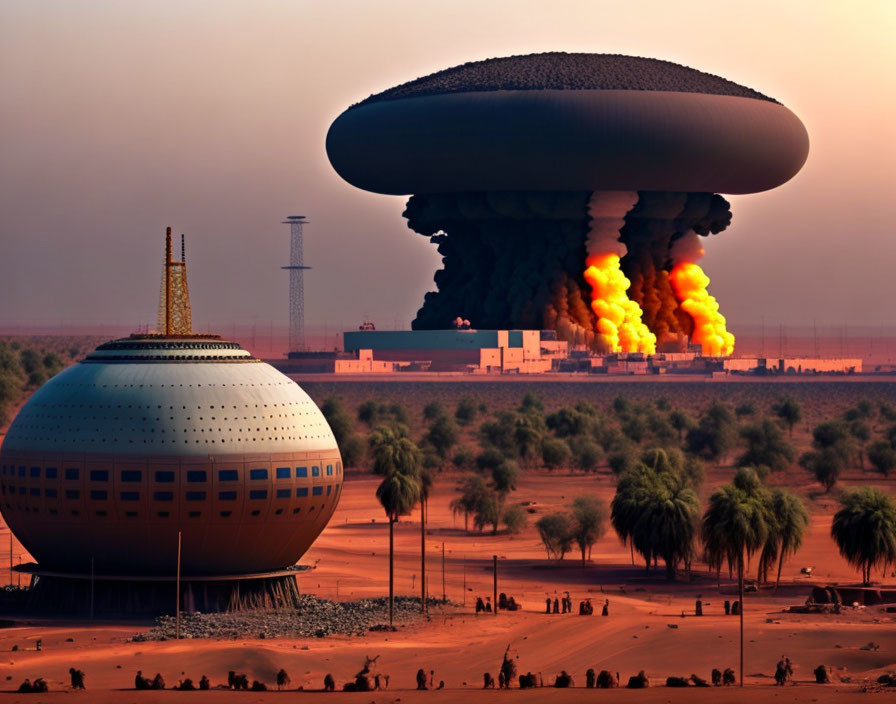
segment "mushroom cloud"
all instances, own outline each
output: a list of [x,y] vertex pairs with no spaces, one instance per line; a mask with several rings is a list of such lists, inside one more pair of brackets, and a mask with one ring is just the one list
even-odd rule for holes
[[675,344],[684,334],[708,356],[731,355],[735,344],[699,264],[705,239],[726,229],[732,220],[728,202],[720,194],[754,193],[777,187],[794,176],[807,159],[809,143],[805,127],[791,111],[771,98],[720,77],[665,61],[619,55],[548,53],[485,60],[447,69],[379,93],[347,109],[332,123],[325,143],[331,164],[345,181],[371,192],[411,196],[404,214],[410,228],[433,241],[444,261],[434,278],[438,290],[427,293],[412,325],[414,329],[442,329],[459,316],[480,328],[554,329],[561,339],[605,352],[653,352],[664,343]]

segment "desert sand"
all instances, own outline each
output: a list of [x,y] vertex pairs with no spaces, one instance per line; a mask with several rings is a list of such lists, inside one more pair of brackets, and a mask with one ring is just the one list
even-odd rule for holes
[[[371,633],[362,637],[220,641],[128,642],[131,636],[150,627],[150,623],[69,623],[26,619],[0,631],[0,688],[10,692],[25,678],[46,677],[50,695],[11,695],[9,701],[58,701],[74,696],[93,702],[146,701],[279,701],[300,696],[316,702],[323,694],[296,693],[294,688],[320,689],[325,673],[333,673],[339,687],[359,670],[366,656],[379,655],[380,671],[391,675],[389,692],[326,695],[350,702],[486,701],[509,696],[521,701],[579,701],[583,698],[638,702],[840,701],[853,701],[865,681],[896,667],[896,622],[880,609],[846,610],[839,616],[785,614],[785,607],[805,601],[811,582],[799,574],[800,566],[815,566],[814,581],[855,582],[856,574],[838,555],[828,535],[831,515],[827,501],[813,501],[812,527],[805,547],[785,565],[781,590],[746,595],[746,688],[673,690],[660,686],[668,675],[708,677],[712,668],[737,667],[738,619],[723,614],[722,600],[735,597],[736,585],[723,575],[720,594],[715,577],[699,567],[692,582],[668,583],[659,572],[646,575],[610,529],[596,545],[585,568],[574,553],[561,562],[547,561],[533,524],[539,513],[565,506],[579,493],[596,491],[606,502],[613,496],[611,476],[538,472],[527,472],[510,501],[535,502],[529,525],[519,536],[465,534],[462,517],[453,517],[449,508],[457,476],[440,474],[431,500],[426,540],[429,595],[442,597],[442,545],[445,549],[445,594],[452,605],[432,609],[429,619],[401,624],[395,633]],[[300,563],[314,567],[298,576],[301,590],[321,597],[345,600],[388,593],[388,524],[374,497],[376,477],[350,474],[334,519]],[[138,668],[147,676],[160,671],[170,687],[183,678],[208,675],[214,685],[225,681],[227,670],[234,669],[272,685],[281,666],[291,674],[293,693],[173,692],[128,692]],[[540,673],[548,684],[562,668],[574,675],[577,689],[516,691],[511,694],[481,690],[483,672],[496,673],[508,643],[520,672]],[[396,525],[396,593],[419,594],[420,548],[419,511]],[[585,691],[585,672],[588,667],[618,671],[624,679],[644,668],[654,686],[648,691]],[[499,556],[499,590],[515,597],[523,611],[474,616],[474,598],[492,594],[492,554]],[[569,591],[575,604],[589,597],[597,607],[593,616],[544,614],[545,597]],[[796,686],[774,688],[772,674],[781,653],[794,660]],[[417,668],[434,669],[434,682],[445,681],[445,692],[414,692]],[[68,667],[75,665],[86,672],[87,693],[68,693]],[[809,682],[818,663],[832,666],[835,684],[820,686]],[[727,479],[730,471],[711,471],[704,492]],[[704,617],[692,616],[698,594],[704,600]],[[610,599],[610,616],[598,615],[604,599]],[[871,641],[881,646],[877,651],[859,649]],[[42,639],[42,652],[34,650],[37,638]],[[22,549],[14,542],[14,560]],[[896,701],[895,692],[880,695]]]

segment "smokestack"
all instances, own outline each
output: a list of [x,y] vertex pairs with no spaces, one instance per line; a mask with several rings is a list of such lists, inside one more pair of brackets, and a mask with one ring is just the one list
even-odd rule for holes
[[166,229],[165,289],[165,334],[171,336],[171,317],[170,313],[171,309],[171,274],[172,252],[172,229],[169,225]]
[[185,237],[183,233],[181,235],[181,262],[185,264]]

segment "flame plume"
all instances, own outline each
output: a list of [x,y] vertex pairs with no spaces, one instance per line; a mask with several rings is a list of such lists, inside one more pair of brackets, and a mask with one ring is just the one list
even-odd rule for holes
[[631,285],[630,281],[623,273],[619,263],[628,250],[619,238],[620,231],[625,222],[625,216],[638,201],[637,192],[607,192],[594,192],[589,201],[588,208],[591,221],[586,243],[587,258],[584,278],[591,287],[591,307],[597,318],[597,331],[603,343],[611,352],[655,352],[656,337],[642,321],[642,309],[638,303],[630,299],[627,292]]
[[680,303],[680,307],[693,319],[694,328],[691,340],[701,344],[703,354],[709,356],[728,356],[733,353],[735,340],[734,336],[727,331],[725,318],[720,314],[717,300],[706,291],[710,280],[698,264],[686,261],[674,265],[670,275],[670,280],[676,296]]
[[592,288],[592,298],[591,307],[597,317],[597,330],[601,339],[612,352],[645,352],[652,355],[655,351],[656,338],[642,321],[642,312],[640,306],[629,298],[626,292],[630,286],[630,282],[623,274],[620,267],[620,257],[614,253],[587,257],[584,278]]

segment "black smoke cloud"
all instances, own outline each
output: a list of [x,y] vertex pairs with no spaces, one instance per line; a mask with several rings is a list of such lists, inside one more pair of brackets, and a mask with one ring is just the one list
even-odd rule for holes
[[[470,320],[474,327],[489,329],[552,329],[569,342],[597,346],[594,315],[590,307],[590,286],[584,281],[585,244],[590,224],[588,207],[591,191],[567,192],[524,192],[427,194],[411,196],[404,214],[412,230],[431,239],[442,256],[443,268],[434,276],[438,291],[428,293],[412,325],[414,329],[446,329],[457,316]],[[661,341],[665,335],[690,334],[693,326],[689,317],[678,309],[667,275],[674,264],[672,250],[674,243],[692,231],[704,236],[725,230],[731,219],[728,202],[712,193],[639,192],[637,202],[627,215],[620,236],[628,251],[620,265],[632,284],[628,295],[642,306],[645,322]]]

